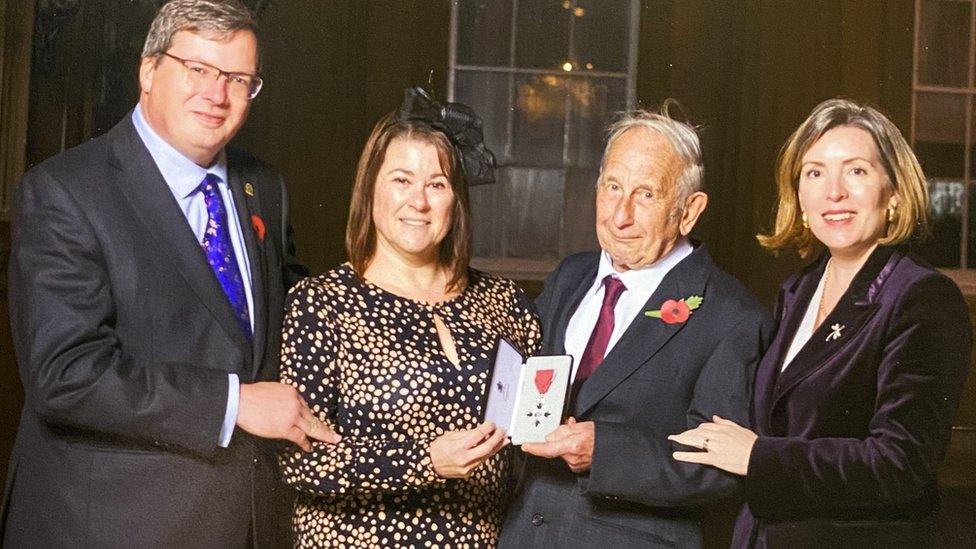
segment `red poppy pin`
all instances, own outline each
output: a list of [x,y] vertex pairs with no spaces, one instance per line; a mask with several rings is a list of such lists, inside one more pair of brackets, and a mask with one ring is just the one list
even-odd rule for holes
[[646,311],[645,315],[649,317],[660,318],[666,323],[671,324],[675,324],[682,323],[688,320],[692,311],[700,307],[703,300],[703,296],[690,296],[690,297],[678,300],[668,300],[664,302],[659,310],[654,310]]
[[252,215],[251,218],[252,225],[257,236],[259,241],[263,242],[266,232],[266,228],[263,220],[260,216],[256,215]]

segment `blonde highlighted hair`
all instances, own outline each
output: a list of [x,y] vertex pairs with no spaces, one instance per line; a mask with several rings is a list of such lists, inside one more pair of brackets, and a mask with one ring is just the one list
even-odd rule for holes
[[879,244],[890,245],[901,243],[916,234],[927,233],[929,198],[924,175],[915,154],[899,130],[888,118],[872,107],[844,99],[832,99],[820,103],[790,137],[779,153],[776,172],[778,199],[773,233],[756,235],[759,242],[765,248],[776,251],[788,248],[794,248],[802,258],[807,258],[816,250],[819,244],[810,230],[803,226],[798,196],[799,179],[804,155],[825,133],[832,129],[843,126],[863,129],[871,135],[877,149],[879,158],[892,188],[899,196],[893,218]]

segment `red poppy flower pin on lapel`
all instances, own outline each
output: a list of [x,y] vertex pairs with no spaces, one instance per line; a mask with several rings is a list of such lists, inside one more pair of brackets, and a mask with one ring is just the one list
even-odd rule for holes
[[252,225],[257,236],[259,241],[263,242],[266,233],[266,229],[265,224],[263,220],[260,216],[256,215],[252,215],[251,218]]
[[651,310],[644,312],[647,317],[661,318],[665,323],[672,324],[678,324],[687,321],[693,311],[700,307],[703,300],[702,296],[690,296],[690,297],[678,300],[671,299],[664,302],[659,310]]

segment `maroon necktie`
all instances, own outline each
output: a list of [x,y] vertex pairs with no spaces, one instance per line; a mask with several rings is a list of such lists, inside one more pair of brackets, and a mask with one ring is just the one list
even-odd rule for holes
[[597,368],[602,363],[612,333],[615,325],[614,308],[619,298],[626,288],[620,279],[608,274],[603,280],[604,292],[603,301],[596,324],[589,339],[583,354],[573,383],[572,400],[574,400],[582,384]]

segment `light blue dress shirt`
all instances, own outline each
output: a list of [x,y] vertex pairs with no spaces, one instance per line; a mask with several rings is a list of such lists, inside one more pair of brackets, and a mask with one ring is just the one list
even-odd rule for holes
[[[147,148],[188,222],[198,242],[202,242],[209,218],[204,198],[199,187],[208,173],[214,174],[220,180],[218,185],[228,217],[228,225],[232,244],[243,280],[251,325],[253,333],[254,313],[251,280],[251,272],[243,235],[233,196],[228,186],[226,155],[222,150],[213,165],[208,168],[201,167],[183,155],[158,135],[143,117],[141,104],[134,109],[132,117],[136,131]],[[237,374],[229,373],[229,389],[225,414],[218,442],[221,447],[229,446],[239,409],[240,385]]]

